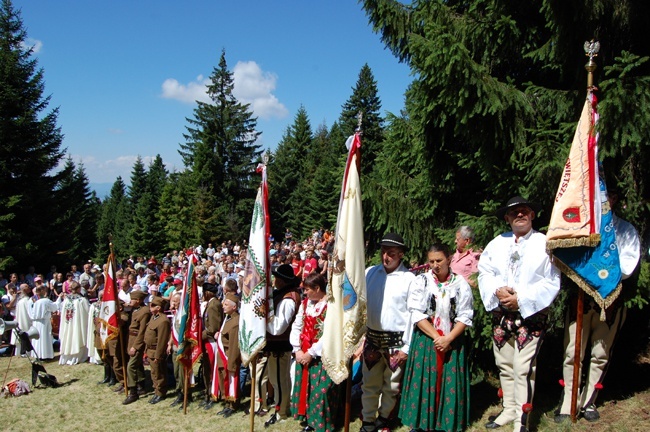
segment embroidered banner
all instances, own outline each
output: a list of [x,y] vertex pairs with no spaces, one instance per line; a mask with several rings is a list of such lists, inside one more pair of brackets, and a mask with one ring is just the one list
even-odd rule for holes
[[239,343],[243,365],[247,366],[252,358],[263,349],[266,343],[266,327],[268,314],[272,308],[269,303],[271,296],[269,295],[270,283],[268,267],[269,239],[270,228],[268,206],[268,192],[266,166],[261,164],[257,169],[262,175],[262,179],[254,205],[244,272],[244,278],[241,297]]
[[328,266],[328,310],[324,325],[322,363],[331,379],[337,384],[349,377],[348,362],[365,330],[366,300],[364,237],[361,188],[359,174],[361,140],[358,133],[348,138],[346,145],[349,151],[342,185],[336,229],[334,250]]

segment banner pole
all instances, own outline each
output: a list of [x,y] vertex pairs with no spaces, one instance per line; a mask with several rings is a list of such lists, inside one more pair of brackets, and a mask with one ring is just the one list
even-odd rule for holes
[[577,400],[579,383],[581,359],[582,334],[583,324],[584,300],[584,291],[579,288],[577,305],[576,328],[573,371],[571,399],[571,421],[575,424],[577,421]]
[[250,403],[250,431],[254,432],[255,407],[256,385],[257,354],[250,359],[249,363],[251,375],[251,380]]
[[351,419],[351,399],[352,379],[353,361],[353,357],[351,357],[348,364],[348,377],[346,381],[346,389],[345,416],[344,431],[349,432],[349,428]]
[[185,416],[187,413],[188,390],[189,384],[189,374],[192,373],[192,369],[188,368],[184,365],[183,364],[184,376],[184,388],[183,393],[184,397],[183,404],[183,410]]

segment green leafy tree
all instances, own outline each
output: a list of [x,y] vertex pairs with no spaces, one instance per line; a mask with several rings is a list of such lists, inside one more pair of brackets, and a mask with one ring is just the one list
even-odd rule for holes
[[213,70],[207,89],[210,102],[197,101],[197,106],[194,111],[194,117],[186,119],[189,124],[186,128],[185,143],[181,144],[179,152],[185,165],[193,173],[196,195],[194,199],[196,220],[195,218],[194,236],[203,242],[233,236],[241,238],[248,227],[243,209],[236,204],[254,199],[255,188],[252,176],[261,154],[260,147],[256,142],[260,132],[256,131],[257,121],[252,115],[249,105],[240,103],[232,93],[234,86],[232,73],[228,70],[224,50],[221,55],[218,67]]
[[44,95],[44,73],[33,56],[33,49],[27,45],[27,36],[19,12],[15,12],[11,0],[3,0],[0,6],[0,200],[0,268],[22,270],[33,264],[37,267],[47,265],[57,243],[57,234],[49,225],[55,218],[55,189],[60,178],[55,170],[64,153],[61,147],[62,135],[57,123],[58,109],[47,111],[50,97]]
[[193,185],[192,173],[185,169],[184,171],[171,173],[168,177],[160,195],[158,218],[164,230],[167,251],[172,250],[178,250],[192,243],[197,243],[201,240],[199,236],[193,237],[188,237],[187,225],[193,220],[193,206],[187,205]]

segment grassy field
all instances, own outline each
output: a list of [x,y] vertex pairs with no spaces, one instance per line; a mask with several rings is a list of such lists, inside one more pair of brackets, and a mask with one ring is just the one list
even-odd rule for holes
[[[249,430],[249,417],[238,413],[227,419],[215,415],[222,408],[220,403],[209,411],[200,410],[197,403],[190,404],[187,415],[170,406],[173,395],[157,405],[148,404],[152,391],[131,405],[123,406],[124,393],[117,395],[104,385],[95,385],[103,376],[103,368],[96,365],[61,366],[55,361],[43,364],[49,373],[55,375],[63,386],[56,388],[36,388],[33,393],[21,397],[4,399],[3,404],[4,430],[124,431],[128,430],[149,431],[173,430],[192,431],[216,430],[223,432]],[[556,362],[549,359],[557,354],[543,351],[539,361],[537,391],[531,427],[532,431],[650,431],[650,361],[645,354],[631,359],[621,358],[613,364],[599,401],[601,420],[595,424],[581,420],[575,425],[570,424],[556,425],[553,421],[553,413],[560,395],[560,388],[557,383],[558,371]],[[484,425],[488,416],[498,412],[497,381],[489,376],[484,381],[472,387],[472,423],[468,431],[485,431]],[[9,368],[9,358],[3,356],[0,360],[0,373],[7,374],[7,380],[19,378],[29,382],[31,378],[31,365],[26,358],[14,357]],[[265,430],[274,431],[298,431],[302,429],[297,421],[288,420]],[[256,417],[254,430],[263,431],[266,418]],[[356,418],[349,430],[359,431],[360,421]],[[409,432],[405,426],[396,431]],[[354,406],[353,413],[360,412],[358,406]],[[511,431],[508,426],[500,430]],[[540,379],[546,376],[554,379]]]

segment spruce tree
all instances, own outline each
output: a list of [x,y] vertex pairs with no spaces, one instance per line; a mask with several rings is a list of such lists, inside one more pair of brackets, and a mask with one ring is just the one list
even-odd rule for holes
[[132,223],[133,228],[131,232],[130,242],[131,245],[130,252],[140,256],[144,256],[159,255],[166,251],[164,226],[159,219],[158,214],[160,203],[160,196],[167,178],[167,172],[160,155],[156,155],[144,177],[144,184],[137,204],[134,208]]
[[238,203],[254,200],[255,188],[252,176],[261,154],[260,147],[256,142],[260,132],[256,131],[257,120],[252,115],[249,105],[240,103],[233,95],[234,82],[232,73],[228,70],[224,50],[221,55],[218,67],[213,70],[207,89],[210,103],[198,101],[192,118],[187,118],[185,143],[180,145],[179,152],[185,165],[193,173],[194,185],[193,189],[196,219],[194,231],[202,243],[228,237],[242,238],[249,224],[246,215],[250,212],[250,208],[243,209]]
[[51,222],[56,219],[55,190],[59,177],[54,171],[64,152],[61,147],[62,135],[57,123],[58,109],[47,111],[50,97],[44,95],[44,71],[39,68],[32,49],[27,46],[27,35],[19,12],[15,12],[11,0],[3,0],[0,9],[0,144],[0,240],[0,267],[6,271],[13,269],[23,271],[29,265],[46,266],[57,246],[57,233],[51,229]]
[[126,194],[126,186],[119,175],[111,189],[109,196],[102,202],[101,207],[99,220],[97,226],[97,232],[95,262],[102,262],[106,260],[110,252],[109,245],[109,237],[112,238],[115,253],[119,257],[127,256],[128,238],[125,231],[125,226],[130,220],[130,214],[128,211],[128,200]]

